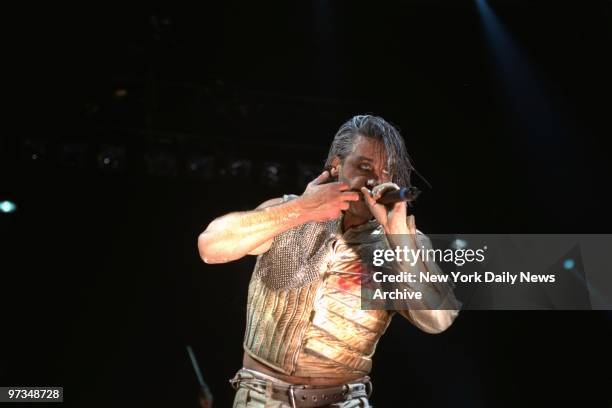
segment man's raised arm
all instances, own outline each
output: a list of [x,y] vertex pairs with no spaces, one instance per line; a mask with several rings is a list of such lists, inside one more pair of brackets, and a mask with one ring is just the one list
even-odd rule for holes
[[[453,285],[440,280],[439,282],[408,284],[408,289],[421,291],[423,295],[423,301],[415,308],[401,307],[396,311],[406,318],[423,331],[433,334],[440,333],[450,327],[458,315],[461,307],[461,302],[457,300],[453,292]],[[420,248],[426,251],[433,249],[431,241],[426,235],[417,231],[414,222],[414,216],[409,216],[408,223],[409,234],[387,236],[391,247],[409,248],[413,250]],[[444,273],[437,264],[426,256],[425,261],[419,260],[414,266],[409,262],[396,262],[392,265],[402,271],[412,271],[417,276],[422,272],[431,275],[443,275]],[[429,310],[426,306],[433,307]]]
[[330,174],[326,171],[309,183],[304,193],[297,199],[285,202],[280,198],[269,200],[261,204],[256,210],[230,213],[213,220],[198,238],[198,247],[201,258],[207,263],[224,263],[239,259],[248,254],[255,255],[263,253],[268,250],[274,238],[278,235],[301,224],[312,221],[325,221],[338,218],[343,210],[347,209],[350,201],[359,201],[359,193],[348,191],[349,187],[346,183],[332,182],[327,184]]

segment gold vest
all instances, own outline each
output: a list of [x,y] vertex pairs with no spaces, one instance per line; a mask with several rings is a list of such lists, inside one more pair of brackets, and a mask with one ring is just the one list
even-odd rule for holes
[[390,323],[393,313],[385,310],[361,310],[361,284],[362,262],[367,262],[373,250],[385,246],[384,234],[376,220],[351,229],[342,234],[339,228],[340,220],[325,222],[309,222],[277,236],[268,251],[258,257],[249,287],[247,306],[247,317],[244,349],[251,357],[287,375],[332,377],[353,374],[363,375],[370,372],[376,344]]

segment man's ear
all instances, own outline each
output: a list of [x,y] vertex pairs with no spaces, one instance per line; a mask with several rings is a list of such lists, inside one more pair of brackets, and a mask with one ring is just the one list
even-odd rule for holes
[[339,171],[341,165],[341,161],[339,156],[336,156],[332,159],[330,172],[332,177],[338,177]]

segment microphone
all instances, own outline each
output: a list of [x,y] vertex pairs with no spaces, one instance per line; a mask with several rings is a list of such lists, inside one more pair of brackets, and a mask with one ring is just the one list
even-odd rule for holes
[[410,202],[416,200],[421,191],[417,188],[413,186],[409,187],[403,187],[397,190],[389,190],[383,194],[381,198],[377,200],[377,203],[382,204],[393,204],[399,202],[405,201]]

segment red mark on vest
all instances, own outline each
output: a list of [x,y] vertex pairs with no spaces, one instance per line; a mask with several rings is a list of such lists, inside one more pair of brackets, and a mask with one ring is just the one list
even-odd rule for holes
[[362,277],[365,283],[369,282],[370,278],[369,274],[367,274],[367,269],[363,267],[362,263],[358,262],[354,262],[344,270],[351,274],[341,274],[338,278],[338,285],[342,290],[349,291],[353,289],[361,287]]

